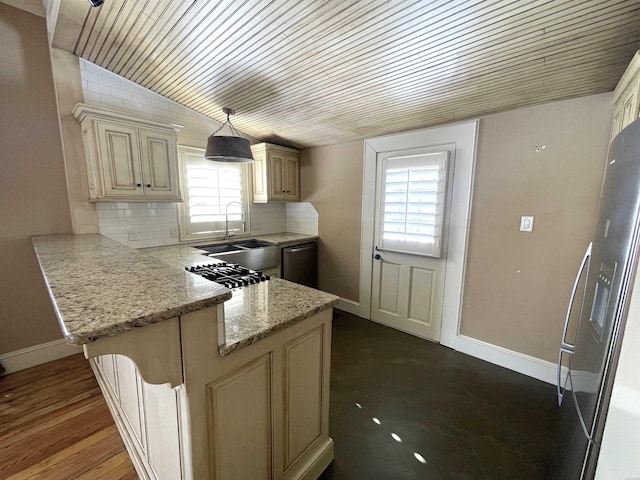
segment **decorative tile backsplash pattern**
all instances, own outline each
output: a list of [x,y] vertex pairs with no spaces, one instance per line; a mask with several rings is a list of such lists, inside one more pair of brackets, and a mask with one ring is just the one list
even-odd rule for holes
[[[202,148],[206,147],[206,139],[221,123],[200,114],[113,73],[80,58],[80,64],[84,99],[88,104],[128,111],[137,116],[158,121],[183,125],[183,129],[178,134],[178,144]],[[179,240],[177,204],[169,203],[96,203],[100,233],[131,247],[138,248],[177,244]],[[291,204],[250,204],[251,231],[256,234],[266,234],[287,231],[317,235],[317,213],[310,203]]]

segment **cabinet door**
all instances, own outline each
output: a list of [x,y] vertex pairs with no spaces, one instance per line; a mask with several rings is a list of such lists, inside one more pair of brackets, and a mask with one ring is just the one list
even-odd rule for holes
[[299,161],[297,157],[287,156],[284,159],[284,171],[283,175],[285,179],[284,185],[285,187],[285,199],[288,201],[299,201]]
[[99,158],[99,166],[102,176],[105,197],[141,197],[145,195],[142,186],[142,180],[137,128],[101,121],[97,125],[97,138],[99,146],[98,152]]
[[284,453],[284,470],[299,458],[322,434],[324,393],[323,382],[324,378],[323,365],[323,325],[284,345],[284,439],[283,449]]
[[185,454],[180,447],[180,427],[178,397],[176,390],[169,388],[165,385],[150,385],[143,382],[145,421],[147,448],[147,459],[158,480],[171,480],[183,478],[181,454]]
[[622,121],[623,113],[622,108],[614,112],[612,123],[610,141],[611,143],[618,134],[622,128]]
[[270,276],[268,277],[277,278],[281,278],[280,267],[281,266],[277,266],[272,268],[263,270],[263,274]]
[[138,387],[138,376],[135,364],[128,358],[121,355],[114,355],[115,363],[117,370],[117,380],[119,396],[118,398],[123,414],[123,418],[128,422],[140,449],[143,445],[143,435],[141,418],[139,406],[140,401]]
[[285,179],[283,173],[285,160],[283,155],[275,152],[268,152],[269,178],[269,200],[285,200]]
[[251,168],[253,173],[253,203],[268,203],[268,178],[266,156],[264,152],[259,152],[254,150],[253,153],[254,157],[254,161]]
[[174,135],[162,132],[140,130],[142,172],[143,176],[145,197],[154,197],[173,198],[180,199],[180,195],[178,181],[177,148]]
[[267,354],[233,371],[226,376],[206,386],[209,409],[208,413],[210,448],[214,470],[211,476],[217,480],[238,479],[273,479],[272,450],[273,427],[272,416],[272,398],[271,355]]
[[637,98],[637,93],[634,89],[625,99],[623,103],[622,114],[622,129],[634,121],[637,117],[637,106],[636,102]]

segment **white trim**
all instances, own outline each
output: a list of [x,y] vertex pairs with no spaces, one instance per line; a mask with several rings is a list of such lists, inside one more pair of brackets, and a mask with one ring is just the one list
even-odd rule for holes
[[494,364],[545,382],[551,384],[555,385],[557,381],[557,364],[514,351],[469,337],[462,335],[458,335],[456,339],[455,349],[460,352],[489,362]]
[[361,316],[360,313],[360,303],[350,300],[343,298],[341,298],[336,306],[336,308],[357,316]]
[[3,375],[12,373],[82,352],[82,347],[68,344],[62,339],[53,341],[29,347],[19,350],[0,355],[0,362],[6,371]]
[[160,122],[132,115],[127,112],[113,109],[105,108],[101,106],[78,103],[72,110],[73,116],[81,123],[87,116],[96,118],[102,120],[116,120],[120,122],[126,122],[133,123],[135,127],[143,127],[159,129],[174,132],[179,132],[184,126],[171,123]]
[[440,344],[454,348],[458,334],[462,303],[469,226],[479,120],[465,122],[364,140],[364,157],[360,284],[359,299],[360,307],[358,315],[364,318],[370,318],[372,257],[374,238],[375,198],[376,182],[376,165],[378,152],[405,150],[433,145],[455,144],[454,182],[449,214],[450,220],[446,249],[447,255],[445,286]]

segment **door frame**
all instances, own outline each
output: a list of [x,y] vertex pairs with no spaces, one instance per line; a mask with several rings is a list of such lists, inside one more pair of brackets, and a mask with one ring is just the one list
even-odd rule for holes
[[359,301],[359,316],[371,319],[371,300],[373,261],[376,182],[376,167],[378,153],[400,150],[405,150],[433,145],[454,143],[456,148],[453,180],[451,200],[449,207],[449,234],[443,247],[447,254],[445,273],[445,283],[440,344],[455,349],[459,331],[469,230],[479,120],[464,122],[404,133],[365,139],[364,144],[362,213],[361,223]]

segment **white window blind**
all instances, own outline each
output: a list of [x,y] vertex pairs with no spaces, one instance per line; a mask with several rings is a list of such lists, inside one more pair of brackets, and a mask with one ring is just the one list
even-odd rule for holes
[[448,151],[398,157],[384,158],[381,184],[382,193],[378,226],[378,246],[383,250],[437,257],[442,255],[441,249],[444,213],[445,209]]
[[243,226],[241,222],[245,220],[248,228],[248,218],[244,219],[239,202],[248,210],[246,190],[245,167],[239,164],[216,162],[203,159],[204,151],[199,149],[181,149],[181,157],[183,177],[183,191],[185,195],[185,201],[181,208],[182,238],[202,238],[208,236],[218,236],[225,232],[225,214],[228,204],[235,202],[228,208],[229,231],[242,231]]

